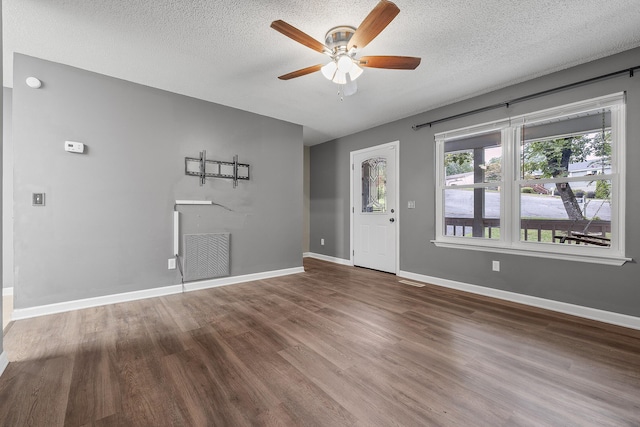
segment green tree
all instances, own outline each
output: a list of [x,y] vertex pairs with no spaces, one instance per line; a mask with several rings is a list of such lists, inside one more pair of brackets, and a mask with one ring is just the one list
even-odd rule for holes
[[608,200],[610,196],[610,186],[608,182],[602,180],[598,180],[597,182],[596,180],[596,185],[595,198],[597,199]]
[[603,175],[607,166],[610,166],[611,162],[611,131],[607,131],[603,133],[598,133],[593,139],[591,146],[593,150],[593,155],[598,159],[591,162],[591,166],[600,166],[601,172]]
[[473,171],[473,157],[471,153],[466,151],[461,152],[449,153],[445,154],[445,162],[446,174],[447,176],[459,174]]
[[486,181],[491,182],[500,181],[502,180],[501,161],[500,157],[494,157],[489,160],[486,164],[485,173],[485,177]]
[[[568,176],[569,163],[585,162],[587,159],[595,156],[599,158],[598,162],[604,163],[609,161],[611,152],[610,142],[610,132],[606,132],[603,139],[602,134],[585,134],[550,140],[536,141],[525,144],[524,152],[523,172],[525,176],[532,176],[537,172],[544,178],[555,178]],[[579,220],[584,219],[584,215],[569,182],[565,183],[556,183],[556,189],[561,198],[568,217],[573,220]]]

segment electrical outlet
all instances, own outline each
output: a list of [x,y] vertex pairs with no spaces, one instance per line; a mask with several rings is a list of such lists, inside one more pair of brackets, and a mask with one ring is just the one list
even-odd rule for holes
[[324,245],[325,243],[324,238],[322,238],[321,241],[321,245]]
[[172,258],[168,259],[168,269],[172,270],[175,269],[176,269],[176,260],[175,258]]
[[498,272],[500,271],[500,261],[494,261],[496,260],[492,261],[492,270]]

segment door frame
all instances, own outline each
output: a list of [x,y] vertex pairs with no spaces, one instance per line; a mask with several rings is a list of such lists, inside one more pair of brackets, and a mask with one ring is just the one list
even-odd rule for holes
[[354,187],[354,173],[355,175],[354,156],[370,151],[387,148],[394,147],[395,157],[395,180],[396,210],[395,223],[396,229],[395,244],[396,270],[394,274],[397,275],[400,270],[399,246],[400,238],[400,183],[399,140],[398,140],[350,152],[350,197],[350,243],[349,250],[350,264],[354,267],[354,195],[353,191]]

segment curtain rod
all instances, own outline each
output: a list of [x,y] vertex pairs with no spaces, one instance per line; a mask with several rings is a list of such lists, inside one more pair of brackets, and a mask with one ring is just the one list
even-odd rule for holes
[[511,105],[550,94],[566,90],[598,81],[629,73],[629,77],[634,77],[634,71],[640,69],[640,65],[634,67],[625,69],[584,80],[572,83],[546,90],[507,101],[487,106],[462,113],[454,115],[428,122],[411,126],[416,131],[424,127],[430,127],[435,124],[452,120],[504,107],[508,108]]

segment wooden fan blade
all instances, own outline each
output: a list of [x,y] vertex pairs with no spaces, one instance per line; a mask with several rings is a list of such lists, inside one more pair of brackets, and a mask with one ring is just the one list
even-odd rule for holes
[[396,17],[400,10],[394,3],[386,0],[381,0],[360,25],[350,40],[347,49],[349,50],[354,46],[360,49],[364,48],[371,41]]
[[294,78],[300,77],[314,72],[318,71],[322,68],[323,64],[319,64],[317,65],[316,65],[301,69],[278,77],[279,79],[284,80],[288,80]]
[[418,67],[422,59],[417,57],[395,56],[364,56],[359,59],[359,65],[363,67],[390,69],[395,69],[412,70]]
[[300,30],[281,20],[272,21],[271,28],[272,28],[290,38],[320,53],[327,53],[331,51],[323,44]]

